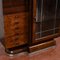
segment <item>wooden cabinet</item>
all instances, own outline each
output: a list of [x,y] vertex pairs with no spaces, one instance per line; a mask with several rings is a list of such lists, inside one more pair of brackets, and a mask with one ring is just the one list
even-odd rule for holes
[[45,48],[49,46],[55,45],[55,43],[54,38],[59,36],[60,34],[60,1],[58,0],[48,0],[50,1],[46,0],[3,0],[3,10],[4,18],[4,22],[5,28],[4,26],[5,30],[5,48],[10,51],[14,51],[15,49],[15,53],[18,48],[20,50],[18,50],[19,52],[22,47],[22,49],[26,48],[26,50],[31,52],[32,51],[39,49]]

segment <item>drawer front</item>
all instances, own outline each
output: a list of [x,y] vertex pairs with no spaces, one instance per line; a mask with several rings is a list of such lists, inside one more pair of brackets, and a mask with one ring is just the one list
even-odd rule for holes
[[5,30],[5,42],[6,46],[5,44],[6,48],[10,48],[13,47],[27,43],[28,29],[27,16],[26,18],[27,13],[20,13],[18,14],[14,14],[6,15],[4,16],[4,20],[5,28],[4,26]]
[[16,1],[12,0],[3,0],[3,13],[6,14],[10,14],[17,13],[21,12],[19,13],[27,11],[27,8],[25,6],[29,4],[25,2],[27,2],[27,0],[26,1],[24,0],[14,0]]

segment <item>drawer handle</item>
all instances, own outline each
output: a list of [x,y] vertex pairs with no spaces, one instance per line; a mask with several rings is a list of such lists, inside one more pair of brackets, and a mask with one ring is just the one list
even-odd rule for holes
[[37,23],[41,23],[38,19],[36,22],[36,18],[33,18],[34,22]]

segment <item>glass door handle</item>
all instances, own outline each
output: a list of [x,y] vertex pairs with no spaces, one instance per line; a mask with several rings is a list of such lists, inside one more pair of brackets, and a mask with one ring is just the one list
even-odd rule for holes
[[34,16],[33,21],[36,23],[41,23],[38,19],[37,21],[35,17]]

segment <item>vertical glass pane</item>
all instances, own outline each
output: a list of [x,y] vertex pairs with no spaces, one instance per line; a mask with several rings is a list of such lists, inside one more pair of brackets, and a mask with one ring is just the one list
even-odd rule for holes
[[43,0],[43,12],[42,25],[42,31],[51,30],[49,29],[54,29],[54,24],[55,20],[54,16],[55,18],[55,12],[56,4],[56,0]]
[[57,0],[57,10],[56,15],[57,13],[56,18],[56,27],[60,27],[60,0]]
[[41,20],[41,10],[42,4],[42,0],[37,0],[37,4],[36,11],[36,22],[40,22]]
[[46,21],[44,18],[44,21],[42,23],[42,31],[51,30],[49,29],[54,29],[54,19],[47,19],[46,17]]

